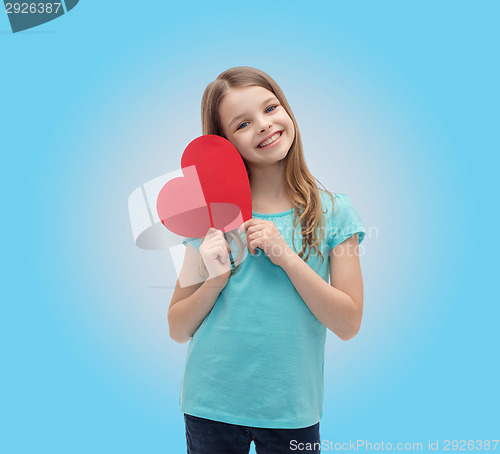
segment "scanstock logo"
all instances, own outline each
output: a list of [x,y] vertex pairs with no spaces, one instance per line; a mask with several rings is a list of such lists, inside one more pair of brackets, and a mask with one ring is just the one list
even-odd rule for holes
[[7,1],[3,0],[12,30],[14,33],[35,27],[58,18],[71,10],[79,3],[79,0],[52,0],[46,1],[42,0],[25,2]]

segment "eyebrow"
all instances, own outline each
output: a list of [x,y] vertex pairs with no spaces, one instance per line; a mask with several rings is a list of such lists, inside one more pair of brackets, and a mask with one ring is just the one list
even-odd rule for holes
[[[230,127],[238,120],[247,116],[247,113],[243,113],[233,118],[228,125]],[[270,102],[270,101],[277,100],[276,96],[273,96],[268,98],[261,104],[264,105]]]

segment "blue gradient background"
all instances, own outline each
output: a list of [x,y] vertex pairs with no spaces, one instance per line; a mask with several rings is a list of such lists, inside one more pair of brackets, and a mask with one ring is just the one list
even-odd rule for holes
[[324,414],[321,423],[321,439],[332,441],[423,442],[425,450],[429,440],[500,439],[499,355],[497,265],[499,114],[498,20],[500,7],[497,1],[222,2],[190,2],[185,6],[160,1],[141,3],[83,1],[63,18],[13,36],[5,13],[0,15],[1,84],[0,145],[2,160],[2,293],[1,452],[100,453],[185,453],[184,425],[178,402],[186,346],[169,339],[166,314],[176,274],[168,251],[143,251],[134,245],[127,209],[128,195],[143,182],[177,169],[184,146],[201,133],[199,108],[204,87],[226,68],[242,65],[255,66],[269,73],[281,85],[298,119],[310,171],[330,190],[350,196],[368,230],[361,257],[365,289],[363,329],[347,343],[330,333],[327,341]]

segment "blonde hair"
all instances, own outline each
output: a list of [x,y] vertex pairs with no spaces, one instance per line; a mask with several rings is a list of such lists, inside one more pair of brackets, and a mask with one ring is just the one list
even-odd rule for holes
[[[300,221],[302,237],[302,248],[298,255],[303,258],[308,248],[307,256],[303,259],[307,261],[313,248],[325,260],[319,248],[319,244],[324,237],[324,227],[325,223],[319,190],[316,182],[322,186],[325,193],[329,194],[333,201],[333,197],[316,178],[312,176],[306,164],[303,152],[303,148],[298,127],[296,120],[284,94],[278,85],[269,75],[255,68],[242,66],[229,69],[221,73],[216,79],[207,86],[202,97],[201,108],[202,131],[203,135],[214,134],[225,138],[220,121],[219,108],[221,101],[231,88],[253,86],[260,86],[272,92],[277,98],[292,120],[295,130],[294,139],[285,159],[284,186],[287,195],[294,209],[294,225],[292,239],[294,250],[295,248],[294,237],[296,227]],[[228,234],[238,242],[241,250],[244,246],[239,236]],[[231,274],[237,269],[242,260],[238,260],[238,264]],[[319,237],[316,231],[319,227],[320,233]],[[248,175],[249,169],[245,162]]]

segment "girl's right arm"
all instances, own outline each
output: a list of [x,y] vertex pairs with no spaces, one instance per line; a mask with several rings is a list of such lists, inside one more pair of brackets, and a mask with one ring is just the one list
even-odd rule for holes
[[[169,307],[167,316],[168,320],[170,337],[179,344],[189,341],[210,311],[215,303],[220,293],[227,283],[230,272],[229,247],[222,232],[211,229],[200,247],[200,251],[188,243],[186,247],[184,260]],[[204,279],[199,270],[200,258],[201,256],[209,273],[208,279],[203,282]]]

